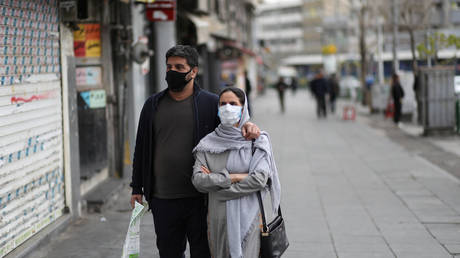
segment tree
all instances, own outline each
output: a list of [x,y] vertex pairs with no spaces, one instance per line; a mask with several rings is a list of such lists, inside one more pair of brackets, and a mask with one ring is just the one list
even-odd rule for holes
[[369,8],[366,0],[361,0],[360,2],[359,17],[358,15],[359,25],[359,48],[361,63],[361,83],[363,90],[363,104],[369,104],[369,99],[367,92],[365,78],[366,78],[368,65],[367,64],[367,47],[366,42],[367,28],[366,24],[367,20],[366,18]]
[[431,8],[433,4],[433,0],[399,0],[399,13],[400,17],[399,22],[399,27],[401,31],[406,31],[409,35],[410,41],[410,45],[412,56],[412,62],[414,77],[416,76],[417,70],[417,66],[416,47],[417,43],[415,37],[415,32],[421,30],[425,30],[430,26],[431,18]]
[[378,26],[377,19],[373,19],[373,17],[376,17],[385,3],[385,1],[378,1],[360,0],[356,2],[352,1],[356,7],[356,12],[358,19],[359,43],[359,49],[361,65],[360,74],[361,74],[360,79],[362,87],[363,97],[363,104],[369,106],[372,110],[372,99],[370,90],[366,86],[366,76],[368,75],[368,71],[369,63],[368,65],[369,55],[367,38],[369,35],[368,29],[373,27]]
[[[452,35],[447,35],[443,33],[436,32],[428,37],[428,47],[421,43],[416,47],[418,52],[421,57],[430,57],[428,58],[434,57],[436,61],[436,59],[438,50],[453,47],[458,51],[460,48],[460,36]],[[451,58],[455,60],[457,59],[456,50],[455,55]],[[453,60],[447,60],[448,62]]]

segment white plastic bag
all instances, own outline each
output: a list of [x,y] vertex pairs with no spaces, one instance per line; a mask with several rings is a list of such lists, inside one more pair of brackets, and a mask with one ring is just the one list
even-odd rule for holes
[[123,250],[121,258],[138,258],[140,251],[140,227],[141,219],[147,209],[145,206],[135,201],[135,206],[132,213],[128,229],[123,247]]

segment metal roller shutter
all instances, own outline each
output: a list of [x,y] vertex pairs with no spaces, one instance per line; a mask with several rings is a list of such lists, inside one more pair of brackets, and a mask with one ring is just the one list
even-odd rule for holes
[[23,242],[62,215],[65,204],[64,191],[62,123],[62,114],[59,45],[58,0],[0,0],[0,257],[4,256]]

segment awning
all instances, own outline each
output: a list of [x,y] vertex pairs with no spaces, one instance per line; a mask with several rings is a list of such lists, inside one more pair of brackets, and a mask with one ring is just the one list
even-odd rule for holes
[[210,25],[209,20],[207,16],[199,16],[189,13],[187,13],[187,17],[193,22],[196,28],[197,38],[197,44],[203,44],[207,42],[208,42],[210,35]]
[[257,55],[255,52],[250,49],[243,46],[239,42],[231,40],[226,40],[228,41],[224,41],[224,45],[227,46],[233,47],[233,48],[237,49],[243,53],[255,58],[257,63],[261,65],[263,64],[263,60],[261,56]]
[[[323,64],[324,60],[323,56],[319,54],[314,55],[299,55],[288,57],[282,60],[283,65],[306,65]],[[360,57],[358,53],[350,54],[340,54],[336,55],[337,57],[337,61],[341,62],[346,61],[359,61]],[[438,52],[438,57],[443,59],[446,58],[452,58],[456,56],[456,54],[460,57],[460,50],[456,51],[452,49],[442,50]],[[412,54],[410,50],[405,50],[403,51],[398,51],[397,56],[399,60],[412,60]],[[393,56],[392,52],[383,52],[382,57],[383,61],[393,61]],[[378,61],[378,55],[374,53],[374,59]]]
[[289,77],[294,77],[298,76],[297,71],[294,67],[288,66],[280,66],[278,69],[278,76]]
[[194,24],[196,28],[197,38],[197,44],[206,44],[210,40],[211,34],[219,36],[220,35],[225,34],[226,26],[220,22],[217,18],[213,16],[203,15],[198,15],[190,13],[186,13],[186,15],[190,21]]
[[225,46],[229,46],[237,49],[241,51],[241,52],[254,57],[256,54],[250,49],[246,48],[239,43],[239,42],[228,40],[229,41],[225,41],[224,44]]
[[[324,60],[323,55],[319,54],[315,54],[317,55],[297,55],[289,57],[286,58],[281,61],[285,65],[308,65],[323,64]],[[337,60],[340,62],[348,60],[352,60],[354,61],[359,60],[359,55],[355,54],[356,55],[350,54],[338,54],[340,55],[336,55]]]

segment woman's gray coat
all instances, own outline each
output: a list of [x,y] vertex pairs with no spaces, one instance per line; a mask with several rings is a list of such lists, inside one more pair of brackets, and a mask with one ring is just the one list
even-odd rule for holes
[[[208,207],[208,238],[212,258],[226,258],[230,257],[227,233],[226,201],[253,194],[265,187],[268,179],[268,173],[265,171],[258,171],[249,174],[247,178],[237,183],[232,183],[226,167],[227,162],[230,151],[226,151],[221,153],[214,153],[197,151],[195,155],[196,160],[192,177],[192,181],[197,190],[204,193],[208,193],[209,206]],[[243,258],[255,258],[259,257],[260,245],[260,212],[254,219],[248,234],[243,244]],[[265,168],[269,167],[267,158],[261,158],[257,167]],[[201,165],[206,167],[213,173],[207,174],[202,172]],[[255,154],[262,155],[257,150]],[[243,173],[249,171],[240,171]]]

